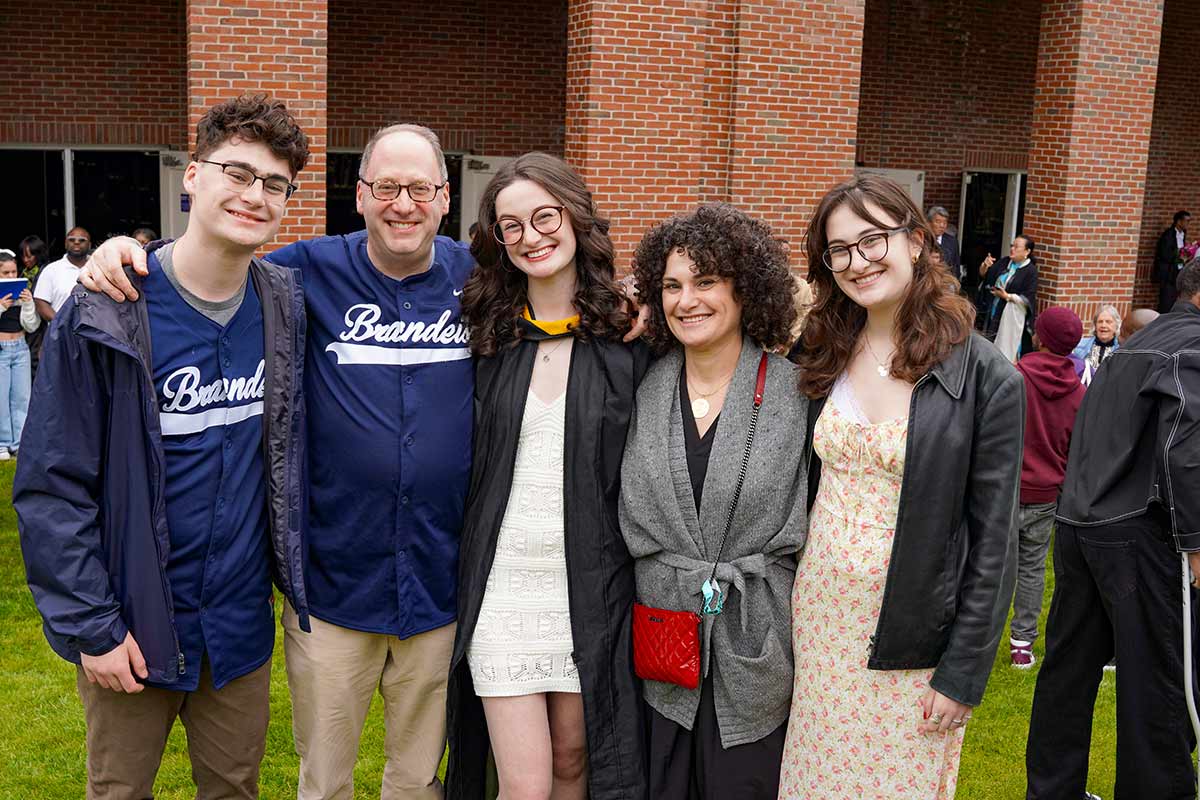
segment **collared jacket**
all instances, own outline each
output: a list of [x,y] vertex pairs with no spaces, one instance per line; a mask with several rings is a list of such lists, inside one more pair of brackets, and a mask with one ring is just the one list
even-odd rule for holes
[[1177,230],[1173,223],[1159,237],[1156,243],[1153,276],[1157,282],[1174,282],[1177,278],[1179,271],[1178,261],[1179,249]]
[[[991,343],[974,333],[916,383],[910,402],[905,465],[892,550],[877,627],[865,654],[869,670],[934,669],[930,687],[955,701],[973,706],[981,702],[1012,598],[1016,566],[1016,539],[1014,521],[1017,512],[1025,413],[1025,392],[1021,375]],[[826,401],[810,401],[806,454],[809,459],[809,506],[815,500],[822,465],[812,446],[812,432]]]
[[[563,521],[573,659],[579,673],[588,755],[588,793],[592,800],[641,800],[645,795],[644,715],[639,682],[633,671],[631,627],[635,567],[619,528],[617,512],[623,451],[637,387],[650,361],[645,346],[591,338],[574,340],[566,394],[563,469]],[[478,620],[510,494],[522,420],[538,346],[537,335],[527,337],[493,356],[476,358],[474,458],[459,559],[458,624],[450,671],[448,703],[450,754],[447,771],[447,797],[458,800],[484,797],[489,741],[481,700],[475,694],[466,657]]]
[[[171,547],[165,507],[165,459],[153,378],[150,327],[144,293],[134,302],[120,303],[78,287],[60,310],[46,338],[14,483],[14,499],[28,580],[50,646],[62,657],[79,664],[81,654],[101,655],[118,646],[131,632],[145,658],[151,683],[168,684],[178,679],[181,663],[171,590],[165,574]],[[265,395],[263,445],[273,579],[299,614],[302,628],[308,630],[302,547],[304,441],[303,362],[305,322],[303,297],[296,272],[254,260],[249,271],[263,306]]]
[[1079,527],[1108,525],[1155,510],[1165,512],[1178,551],[1200,551],[1200,493],[1196,488],[1197,469],[1200,464],[1200,308],[1182,299],[1168,312],[1127,340],[1105,363],[1087,391],[1075,424],[1057,516],[1060,521]]

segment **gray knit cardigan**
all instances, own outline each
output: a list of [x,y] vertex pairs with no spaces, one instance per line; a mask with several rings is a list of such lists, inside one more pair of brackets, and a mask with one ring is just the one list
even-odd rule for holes
[[[723,613],[704,617],[701,633],[702,673],[711,680],[722,745],[726,748],[762,739],[787,720],[793,686],[790,598],[798,556],[806,535],[806,466],[803,461],[808,401],[798,393],[795,367],[784,358],[772,355],[746,479],[716,576],[727,597]],[[634,558],[638,602],[663,609],[700,611],[702,584],[712,570],[743,456],[761,350],[746,338],[715,432],[698,516],[687,468],[678,386],[683,354],[676,349],[656,362],[642,380],[624,454],[620,511],[621,531]],[[644,691],[649,706],[689,731],[697,714],[700,691],[646,680]]]

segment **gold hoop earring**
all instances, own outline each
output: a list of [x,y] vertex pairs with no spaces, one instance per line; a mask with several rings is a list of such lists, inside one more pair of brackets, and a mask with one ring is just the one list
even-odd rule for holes
[[912,255],[912,263],[914,266],[918,263],[920,255],[920,252],[916,252],[918,253]]

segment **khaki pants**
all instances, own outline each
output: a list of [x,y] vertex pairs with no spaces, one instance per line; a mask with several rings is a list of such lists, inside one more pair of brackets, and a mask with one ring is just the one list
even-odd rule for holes
[[381,796],[385,800],[416,800],[442,798],[442,787],[436,773],[445,749],[447,679],[455,632],[454,623],[406,639],[348,629],[310,617],[312,633],[300,631],[296,612],[287,604],[283,614],[285,656],[293,707],[293,734],[300,761],[298,800],[350,800],[353,796],[353,772],[361,733],[376,688],[384,700],[386,761]]
[[218,690],[213,689],[210,666],[204,661],[197,691],[187,692],[148,687],[138,694],[118,693],[89,682],[81,667],[77,667],[77,688],[85,711],[87,748],[88,800],[141,800],[152,797],[153,786],[167,739],[176,717],[181,719],[185,728],[197,800],[216,800],[257,798],[259,770],[264,753],[269,714],[270,662]]

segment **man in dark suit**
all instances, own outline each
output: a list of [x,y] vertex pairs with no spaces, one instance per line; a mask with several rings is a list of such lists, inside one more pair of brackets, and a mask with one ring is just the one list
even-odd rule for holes
[[1163,313],[1170,312],[1176,301],[1178,293],[1176,284],[1179,271],[1182,265],[1178,264],[1179,249],[1183,246],[1190,215],[1187,211],[1181,210],[1175,213],[1172,225],[1161,234],[1156,245],[1153,276],[1159,284],[1159,301],[1158,312]]
[[949,220],[949,215],[945,208],[940,206],[934,206],[927,211],[927,218],[943,256],[943,262],[947,268],[960,282],[964,277],[962,269],[958,242],[955,236],[947,231]]

